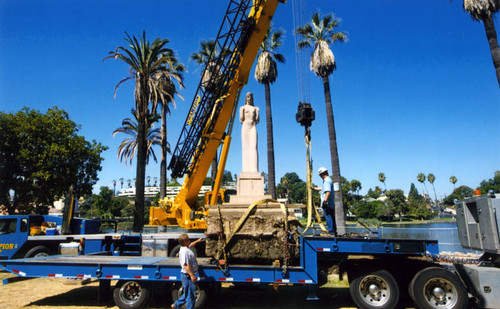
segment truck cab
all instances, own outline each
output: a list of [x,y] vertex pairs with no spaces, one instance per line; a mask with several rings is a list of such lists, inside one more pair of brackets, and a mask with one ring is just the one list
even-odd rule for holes
[[[0,217],[0,260],[16,258],[25,258],[50,255],[58,253],[59,243],[64,242],[68,238],[57,236],[63,221],[62,216],[48,215],[6,215]],[[99,221],[77,218],[73,218],[70,226],[71,234],[97,234],[99,231]]]

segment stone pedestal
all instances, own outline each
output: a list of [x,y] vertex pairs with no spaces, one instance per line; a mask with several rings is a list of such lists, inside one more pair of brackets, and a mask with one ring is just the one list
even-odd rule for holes
[[230,196],[230,204],[244,204],[249,205],[257,201],[265,199],[270,199],[272,195],[265,195],[264,178],[260,172],[241,172],[237,180],[237,195]]

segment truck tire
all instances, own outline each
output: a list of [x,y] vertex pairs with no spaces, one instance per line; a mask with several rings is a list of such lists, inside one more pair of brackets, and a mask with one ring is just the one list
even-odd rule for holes
[[[179,244],[175,246],[170,253],[169,257],[178,257],[181,246],[180,244]],[[197,257],[197,249],[194,247],[190,247],[189,249],[193,252],[196,257]]]
[[468,293],[462,281],[453,273],[445,269],[438,267],[430,267],[424,269],[417,273],[409,285],[410,295],[418,308],[427,309],[437,308],[448,309],[452,309],[467,308],[468,304]]
[[[197,284],[196,285],[196,294],[195,309],[202,308],[205,304],[207,300],[207,292],[205,288]],[[180,298],[183,293],[183,286],[180,284],[176,284],[172,290],[171,297],[172,295],[172,301],[174,302]],[[187,307],[184,305],[179,307],[183,309]]]
[[350,293],[353,300],[359,308],[368,309],[378,308],[379,309],[390,309],[395,308],[399,300],[399,290],[397,282],[389,272],[385,270],[378,270],[362,273],[358,273],[350,282]]
[[48,248],[44,246],[36,246],[31,249],[25,254],[25,258],[32,258],[45,257],[49,256],[53,254],[51,250]]
[[119,281],[116,285],[113,291],[113,298],[115,303],[119,308],[124,309],[133,309],[144,308],[150,300],[150,288],[148,282],[138,281]]

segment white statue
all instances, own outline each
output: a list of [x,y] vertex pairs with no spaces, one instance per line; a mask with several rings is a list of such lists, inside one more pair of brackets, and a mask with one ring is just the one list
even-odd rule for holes
[[253,105],[253,94],[250,92],[246,94],[245,105],[240,108],[240,121],[242,124],[241,134],[242,146],[242,172],[258,172],[258,167],[257,134],[256,125],[259,121],[259,108]]

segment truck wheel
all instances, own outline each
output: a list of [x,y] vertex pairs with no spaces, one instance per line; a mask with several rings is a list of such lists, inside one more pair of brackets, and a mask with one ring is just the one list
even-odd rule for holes
[[[207,300],[207,294],[206,289],[197,284],[195,284],[196,288],[196,294],[195,309],[203,307]],[[180,298],[184,292],[183,287],[182,285],[178,284],[176,284],[172,290],[172,301],[174,302]],[[183,306],[180,306],[180,308],[186,308],[184,304]]]
[[25,255],[25,258],[31,258],[46,257],[52,255],[52,251],[46,247],[44,246],[36,246],[28,251]]
[[142,308],[149,302],[150,296],[150,291],[149,286],[147,283],[139,281],[119,281],[115,287],[113,291],[113,298],[115,303],[119,308],[124,309],[135,309]]
[[467,290],[459,278],[451,272],[445,269],[438,267],[430,267],[424,269],[417,273],[410,284],[410,295],[418,308],[429,309],[435,308],[450,309],[467,308],[468,302]]
[[378,270],[359,275],[350,282],[350,291],[351,297],[358,307],[365,309],[380,308],[382,309],[395,308],[399,300],[399,290],[397,282],[389,272],[385,270]]
[[[179,253],[181,246],[180,244],[174,247],[170,253],[169,257],[178,257],[179,255]],[[189,249],[193,252],[196,257],[197,257],[197,249],[194,247],[190,247]]]

